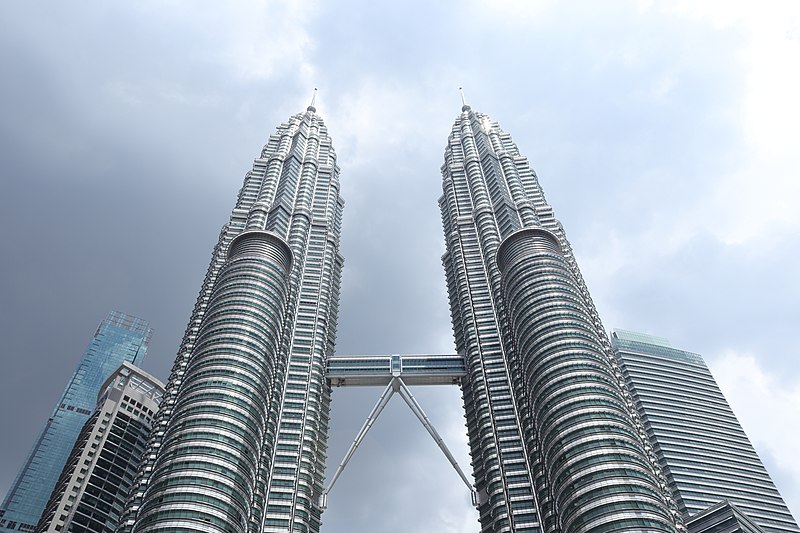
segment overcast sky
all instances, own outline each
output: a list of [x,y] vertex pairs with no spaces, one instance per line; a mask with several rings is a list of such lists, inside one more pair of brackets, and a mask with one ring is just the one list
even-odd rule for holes
[[[307,107],[314,86],[338,156],[345,207],[342,250],[345,259],[337,353],[445,353],[454,351],[441,258],[444,248],[437,203],[446,138],[461,105],[457,89],[463,85],[470,104],[499,122],[529,159],[569,237],[605,325],[668,337],[674,346],[703,354],[795,516],[800,516],[800,269],[800,7],[796,1],[575,1],[200,2],[159,0],[135,2],[0,2],[0,286],[0,494],[4,494],[98,324],[112,308],[149,319],[155,331],[145,368],[165,380],[222,225],[226,221],[245,173],[277,124]],[[323,532],[477,532],[477,516],[457,475],[401,400],[393,400],[330,495]],[[334,390],[329,463],[331,474],[372,406],[379,390]],[[449,388],[414,391],[467,472],[469,463],[459,390]]]

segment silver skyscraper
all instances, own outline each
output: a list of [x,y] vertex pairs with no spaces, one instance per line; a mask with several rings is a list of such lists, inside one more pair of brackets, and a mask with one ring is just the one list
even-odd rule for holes
[[[467,484],[471,485],[409,391],[409,384],[462,386],[475,484],[469,487],[484,532],[533,532],[562,533],[636,531],[675,533],[684,527],[565,236],[528,163],[498,125],[465,104],[452,129],[445,152],[441,206],[446,244],[444,262],[458,355],[333,357],[342,259],[338,252],[342,210],[335,156],[326,129],[313,104],[278,128],[248,173],[229,221],[223,228],[168,385],[122,527],[136,533],[187,530],[239,533],[318,532],[327,494],[387,401],[396,393],[409,405]],[[331,383],[340,386],[386,386],[383,394],[327,487],[323,487]]]
[[768,533],[790,532],[800,533],[798,526],[701,356],[671,347],[666,339],[623,330],[613,330],[611,339],[615,352],[655,450],[680,510],[687,519],[726,500]]
[[224,225],[168,383],[146,457],[122,523],[123,529],[139,532],[187,530],[243,532],[280,531],[318,531],[321,512],[314,502],[323,489],[330,397],[324,374],[326,357],[333,352],[342,264],[339,245],[343,201],[339,194],[339,170],[328,133],[312,102],[305,113],[295,115],[277,128],[247,174],[228,223]]
[[545,199],[536,176],[507,133],[485,115],[465,104],[450,133],[442,169],[444,195],[440,199],[446,244],[444,259],[457,351],[466,355],[467,376],[462,384],[476,488],[482,496],[478,511],[483,532],[675,531],[683,527],[636,414],[602,326],[562,228]]

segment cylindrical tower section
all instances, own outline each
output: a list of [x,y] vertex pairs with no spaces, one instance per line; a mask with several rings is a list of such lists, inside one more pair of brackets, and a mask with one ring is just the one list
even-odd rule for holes
[[263,447],[274,441],[274,435],[268,435],[268,412],[276,381],[274,369],[278,355],[292,259],[291,250],[282,239],[265,231],[244,231],[231,242],[227,259],[221,270],[197,337],[197,341],[176,400],[173,417],[162,442],[148,489],[145,494],[134,532],[175,531],[180,530],[245,532],[255,486],[258,463],[264,452]]
[[620,390],[596,333],[588,308],[555,236],[543,228],[527,228],[514,233],[504,240],[498,251],[497,262],[502,274],[502,285],[515,347],[522,368],[524,391],[532,408],[537,440],[544,463],[546,485],[538,487],[541,500],[552,498],[562,531],[573,533],[608,531],[634,531],[675,532],[672,517],[663,498]]

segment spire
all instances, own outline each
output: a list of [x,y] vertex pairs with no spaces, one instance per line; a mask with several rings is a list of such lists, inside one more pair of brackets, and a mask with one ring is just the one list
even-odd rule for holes
[[465,112],[470,110],[471,108],[466,102],[465,96],[462,87],[459,87],[459,89],[462,101],[462,112]]
[[307,111],[312,112],[316,112],[315,101],[316,99],[317,89],[315,86],[314,91],[312,97],[311,102],[307,109]]

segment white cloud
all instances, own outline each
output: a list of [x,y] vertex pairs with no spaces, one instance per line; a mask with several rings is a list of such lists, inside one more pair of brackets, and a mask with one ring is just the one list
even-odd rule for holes
[[796,178],[800,165],[800,152],[796,149],[800,142],[800,100],[796,97],[800,90],[800,42],[785,38],[788,26],[785,20],[773,20],[771,25],[765,24],[754,28],[751,40],[741,59],[746,67],[745,93],[741,111],[742,130],[750,151],[749,160],[739,173],[726,183],[720,183],[717,199],[719,207],[728,211],[716,230],[726,241],[739,240],[755,237],[769,227],[779,225],[800,228],[800,211],[795,203],[800,196],[800,181]]
[[[769,1],[755,5],[750,2],[709,1],[705,2],[637,2],[640,12],[708,26],[709,41],[719,32],[734,32],[739,35],[728,51],[729,55],[715,58],[733,63],[741,76],[730,80],[736,98],[725,107],[715,110],[700,110],[700,116],[692,118],[701,122],[716,121],[731,125],[736,143],[719,146],[727,152],[708,154],[708,161],[698,165],[659,169],[655,172],[687,173],[697,185],[691,194],[675,197],[676,202],[653,202],[649,213],[634,227],[626,227],[618,234],[604,235],[603,245],[581,265],[592,278],[607,279],[621,268],[640,262],[643,257],[671,257],[699,234],[709,234],[726,245],[743,245],[758,240],[762,251],[779,247],[800,229],[800,182],[797,178],[800,167],[800,101],[800,36],[800,3],[792,1]],[[668,71],[653,81],[651,98],[655,103],[669,97],[680,74]],[[645,198],[651,195],[648,175],[642,174],[634,196]],[[710,150],[719,148],[713,140],[701,139]],[[679,115],[675,121],[689,120]]]
[[528,24],[548,10],[555,3],[551,0],[476,0],[473,4],[472,8],[482,12],[487,16],[490,16],[507,24],[519,25],[522,24]]
[[336,146],[339,154],[347,157],[348,169],[359,169],[363,166],[373,165],[378,157],[395,154],[400,147],[422,148],[427,150],[432,146],[443,147],[447,132],[427,127],[431,116],[441,115],[443,109],[455,119],[457,95],[456,87],[451,87],[449,94],[446,89],[448,83],[452,84],[450,77],[440,72],[437,76],[428,77],[410,85],[403,85],[392,79],[381,79],[365,74],[339,96],[330,110],[320,108],[329,123],[335,125]]
[[185,0],[174,0],[170,2],[152,2],[140,5],[140,10],[171,27],[177,41],[183,39],[187,30],[194,34],[191,43],[206,48],[207,60],[230,69],[241,78],[248,80],[263,80],[290,70],[311,86],[315,70],[309,56],[315,47],[308,28],[317,9],[316,0],[249,0],[232,3],[200,2]]
[[159,80],[146,80],[126,81],[117,79],[108,81],[103,86],[103,91],[108,97],[113,105],[119,104],[139,108],[152,106],[156,103],[176,107],[182,106],[193,107],[210,107],[220,102],[221,98],[217,95],[204,90],[181,84]]
[[[745,431],[759,452],[772,458],[779,469],[788,473],[795,480],[800,479],[800,464],[797,460],[797,451],[800,440],[800,379],[787,383],[761,366],[755,356],[729,350],[716,358],[709,358],[708,363],[716,380]],[[800,515],[800,485],[779,486],[779,490],[795,516]],[[780,477],[773,472],[773,477]]]
[[726,243],[742,243],[759,237],[772,226],[800,228],[800,211],[795,203],[800,196],[800,181],[796,178],[800,165],[800,152],[796,149],[800,142],[800,99],[795,95],[800,94],[800,33],[798,26],[800,3],[793,1],[769,1],[756,4],[746,1],[719,1],[702,2],[656,3],[665,12],[695,21],[706,22],[718,30],[737,30],[743,37],[741,50],[731,50],[732,59],[740,64],[744,73],[742,99],[738,108],[729,110],[744,140],[744,153],[729,155],[741,159],[738,171],[726,176],[719,176],[711,200],[698,207],[693,219],[700,219],[709,230]]

